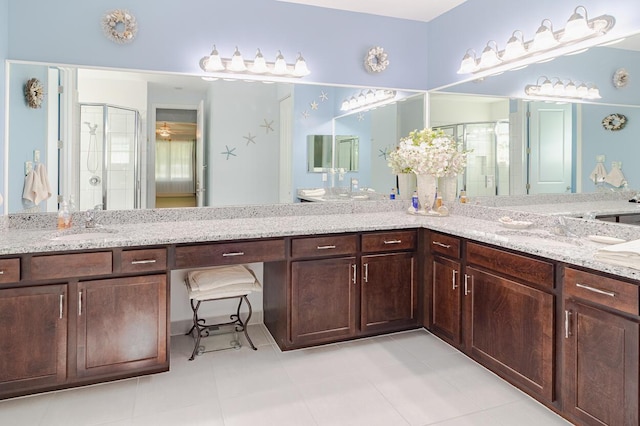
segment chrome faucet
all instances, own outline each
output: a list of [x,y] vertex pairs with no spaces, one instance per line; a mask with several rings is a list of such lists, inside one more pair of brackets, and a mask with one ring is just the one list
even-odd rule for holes
[[571,231],[569,229],[564,216],[560,215],[559,217],[558,215],[558,224],[555,228],[554,230],[557,235],[569,237],[577,237],[577,235]]
[[85,228],[95,228],[96,226],[95,211],[100,210],[102,210],[103,205],[102,204],[98,204],[92,209],[88,209],[85,213]]

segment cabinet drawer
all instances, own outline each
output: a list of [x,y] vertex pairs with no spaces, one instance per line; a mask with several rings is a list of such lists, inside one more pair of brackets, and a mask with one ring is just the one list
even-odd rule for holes
[[319,237],[301,238],[292,240],[291,256],[294,258],[309,257],[315,257],[341,255],[354,255],[357,251],[357,247],[358,235],[337,235],[335,236]]
[[235,242],[211,244],[183,246],[176,248],[176,268],[183,268],[234,264],[277,261],[285,259],[285,247],[284,240],[281,239],[277,240],[269,240],[242,242]]
[[455,258],[460,258],[461,253],[460,252],[461,242],[459,238],[454,237],[434,232],[430,232],[428,238],[428,248],[431,252],[440,254]]
[[0,284],[16,282],[20,280],[20,258],[13,258],[11,259],[0,259]]
[[639,315],[639,295],[638,286],[633,284],[570,268],[565,268],[564,273],[564,295],[589,301],[635,315]]
[[522,255],[507,252],[478,244],[467,242],[467,263],[487,268],[493,271],[516,278],[524,282],[552,289],[554,286],[554,264]]
[[167,252],[165,248],[159,248],[157,249],[147,249],[123,250],[121,256],[121,272],[125,273],[134,272],[159,271],[167,269]]
[[382,252],[404,250],[414,250],[416,246],[416,231],[393,231],[391,232],[381,232],[366,234],[362,235],[362,252]]
[[54,255],[34,256],[31,260],[30,264],[31,276],[32,280],[83,277],[112,274],[112,252],[108,252],[82,253]]

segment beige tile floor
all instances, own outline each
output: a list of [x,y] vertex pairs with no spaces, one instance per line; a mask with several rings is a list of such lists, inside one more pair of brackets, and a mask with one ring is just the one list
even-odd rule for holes
[[415,425],[468,426],[472,425],[517,426],[568,425],[566,421],[424,330],[419,330],[295,351],[280,352],[263,325],[252,325],[249,332],[258,348],[255,353],[245,344],[241,349],[206,353],[189,362],[193,342],[188,336],[174,336],[171,342],[171,371],[156,375],[15,399],[0,402],[0,425],[62,425],[158,426],[169,425],[192,426],[218,425],[231,426],[264,425],[341,425],[392,426]]

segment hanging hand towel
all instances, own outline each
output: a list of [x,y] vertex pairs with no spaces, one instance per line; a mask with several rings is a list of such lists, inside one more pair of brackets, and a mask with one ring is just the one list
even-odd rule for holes
[[589,176],[590,180],[591,179],[595,184],[597,179],[598,182],[602,182],[605,178],[607,176],[607,172],[605,167],[603,163],[602,162],[598,162],[596,166]]
[[25,182],[23,192],[23,199],[36,203],[37,195],[38,191],[38,187],[40,184],[40,179],[37,174],[36,170],[32,170],[25,176]]
[[37,174],[40,182],[38,186],[38,191],[36,204],[51,197],[51,190],[47,172],[46,168],[44,164],[40,164],[37,168]]
[[625,178],[619,167],[615,164],[605,178],[605,182],[615,187],[619,187],[623,186],[626,182]]

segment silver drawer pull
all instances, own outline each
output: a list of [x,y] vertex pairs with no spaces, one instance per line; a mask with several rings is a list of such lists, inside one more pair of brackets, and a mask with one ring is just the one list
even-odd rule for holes
[[385,239],[384,244],[398,244],[402,243],[402,240],[392,240],[388,241],[386,240]]
[[603,290],[586,285],[580,283],[576,283],[576,287],[582,288],[589,291],[608,296],[613,297],[617,295],[613,292]]
[[0,275],[4,275],[4,270],[0,270]]
[[570,327],[571,323],[571,311],[567,310],[565,310],[565,339],[568,339],[571,335]]
[[451,245],[447,245],[439,242],[437,241],[433,241],[432,244],[445,248],[447,248],[447,249],[451,247]]
[[64,295],[59,295],[59,319],[62,319],[63,317],[63,311]]
[[328,245],[324,246],[317,246],[317,250],[325,250],[330,249],[334,249],[337,247],[334,245]]
[[223,253],[223,257],[240,256],[242,256],[246,253],[242,252],[232,252],[230,253]]
[[137,260],[131,261],[132,266],[133,265],[140,264],[150,264],[155,263],[158,261],[155,259],[149,259],[145,260]]

